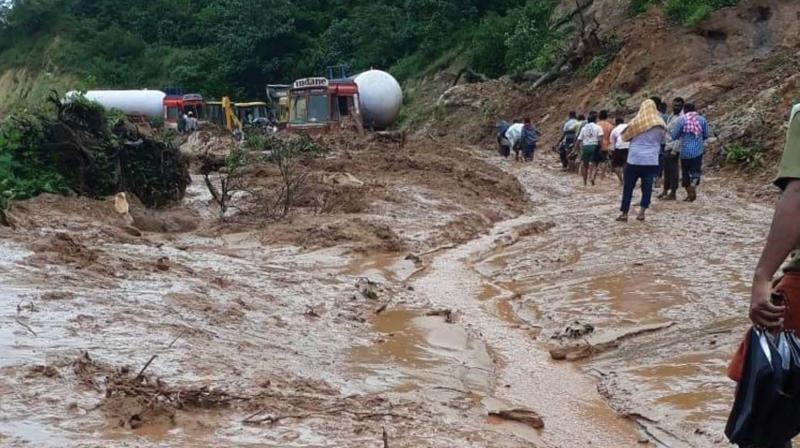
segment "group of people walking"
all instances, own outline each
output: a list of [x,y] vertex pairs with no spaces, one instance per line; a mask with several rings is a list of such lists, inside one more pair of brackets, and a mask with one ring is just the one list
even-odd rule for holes
[[[708,121],[698,113],[696,105],[679,97],[673,100],[669,112],[669,105],[658,97],[651,97],[641,103],[638,113],[628,122],[618,113],[612,124],[608,110],[592,111],[583,116],[571,111],[561,130],[561,136],[556,146],[564,171],[578,171],[582,177],[584,186],[595,185],[598,175],[602,177],[613,171],[622,186],[620,213],[616,221],[627,222],[636,185],[640,182],[642,195],[637,220],[644,221],[652,200],[653,188],[658,181],[663,187],[658,199],[676,201],[679,185],[686,190],[685,202],[694,202],[697,198],[697,190],[702,178],[705,143],[709,136]],[[497,123],[497,140],[501,155],[508,158],[513,150],[516,160],[529,161],[533,160],[540,133],[528,118],[510,124],[504,121]]]
[[557,147],[564,171],[574,170],[579,160],[579,171],[585,186],[596,183],[598,175],[604,176],[610,169],[614,172],[622,185],[621,213],[616,221],[627,221],[636,184],[641,183],[642,198],[637,219],[643,221],[651,204],[654,185],[658,179],[664,187],[658,198],[665,200],[676,200],[679,183],[686,191],[685,201],[695,202],[702,175],[704,147],[709,135],[707,120],[697,112],[695,104],[676,97],[672,102],[672,112],[668,113],[668,105],[656,96],[642,102],[636,117],[626,123],[624,118],[618,115],[612,125],[608,111],[591,112],[586,116],[571,112],[568,119],[562,127],[562,134]]

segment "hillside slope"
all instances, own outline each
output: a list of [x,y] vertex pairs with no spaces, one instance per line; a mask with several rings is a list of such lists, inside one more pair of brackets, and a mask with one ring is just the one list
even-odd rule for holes
[[417,105],[416,124],[423,131],[454,135],[470,143],[479,143],[493,149],[493,125],[496,120],[531,116],[545,133],[543,146],[548,149],[559,137],[559,127],[570,110],[584,111],[606,109],[632,115],[643,99],[655,94],[669,100],[677,95],[693,100],[710,118],[713,130],[720,137],[710,140],[711,166],[737,165],[726,161],[723,153],[743,153],[756,161],[741,164],[750,176],[760,176],[765,183],[782,149],[787,111],[800,94],[799,76],[796,70],[800,57],[800,24],[795,19],[800,13],[800,3],[788,0],[747,0],[734,7],[722,8],[690,29],[669,23],[659,9],[631,18],[625,12],[624,2],[614,0],[596,0],[584,16],[598,19],[601,37],[618,42],[619,50],[595,78],[590,79],[581,71],[564,73],[552,83],[533,89],[530,81],[516,82],[507,77],[482,83],[455,83],[457,70],[445,71],[428,77],[414,86],[429,99],[427,103]]

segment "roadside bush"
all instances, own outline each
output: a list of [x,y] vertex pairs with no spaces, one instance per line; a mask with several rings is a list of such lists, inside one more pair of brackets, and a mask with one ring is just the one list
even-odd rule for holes
[[726,162],[749,168],[753,168],[761,166],[763,162],[763,152],[761,147],[754,145],[734,144],[727,148],[726,155]]

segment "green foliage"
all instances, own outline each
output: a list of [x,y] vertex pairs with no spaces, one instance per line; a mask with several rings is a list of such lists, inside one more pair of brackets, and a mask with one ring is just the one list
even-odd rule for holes
[[518,19],[507,36],[505,42],[507,49],[505,60],[507,68],[512,71],[521,72],[532,69],[539,70],[549,69],[563,51],[563,31],[555,30],[550,27],[550,20],[559,1],[553,0],[530,0],[524,5],[511,13]]
[[599,75],[611,61],[611,58],[607,55],[603,54],[594,57],[590,63],[586,66],[585,71],[586,75],[589,79],[593,79]]
[[514,21],[512,16],[501,17],[496,14],[490,14],[481,21],[473,34],[469,52],[469,61],[472,68],[491,77],[497,77],[506,73],[506,58],[507,50],[506,41],[508,30],[512,29]]
[[28,198],[44,192],[51,193],[61,193],[67,190],[66,179],[58,172],[55,159],[51,154],[39,151],[38,147],[44,136],[44,127],[42,121],[36,115],[26,112],[20,112],[6,120],[0,128],[0,209],[6,209],[10,200]]
[[300,77],[322,74],[328,65],[348,64],[352,73],[372,67],[385,69],[397,65],[410,76],[443,54],[471,39],[471,34],[487,14],[503,15],[518,2],[479,0],[309,0],[302,2],[275,0],[13,0],[0,3],[0,68],[21,66],[42,72],[84,80],[82,88],[158,88],[168,85],[176,85],[211,96],[264,96],[264,84],[291,81]]
[[629,7],[631,11],[636,14],[644,12],[651,6],[659,2],[659,0],[632,0]]
[[727,162],[744,167],[751,168],[761,166],[763,162],[763,151],[761,147],[757,145],[734,144],[727,148],[726,155]]
[[681,24],[690,27],[695,25],[707,17],[711,12],[724,7],[736,5],[739,0],[632,0],[630,6],[632,13],[641,13],[648,9],[651,5],[658,4],[663,4],[665,14],[672,22]]
[[50,99],[51,107],[34,112],[23,110],[10,115],[0,126],[0,209],[4,209],[10,200],[27,198],[43,193],[75,193],[95,197],[105,196],[120,191],[132,191],[147,205],[156,206],[181,197],[188,183],[188,172],[185,162],[175,148],[162,142],[140,136],[137,129],[118,112],[106,112],[102,107],[81,97],[76,98],[70,103],[61,103],[58,95],[54,91]]

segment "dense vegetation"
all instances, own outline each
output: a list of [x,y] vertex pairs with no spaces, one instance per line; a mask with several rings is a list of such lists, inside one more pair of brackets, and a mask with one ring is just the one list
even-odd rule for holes
[[265,83],[290,81],[294,78],[323,73],[328,65],[348,64],[352,71],[372,67],[387,68],[412,55],[424,63],[464,39],[473,24],[488,13],[503,14],[516,2],[480,0],[405,0],[400,2],[359,0],[308,0],[301,2],[281,0],[12,0],[0,12],[0,66],[25,66],[48,71],[78,73],[87,86],[137,87],[176,84],[211,95],[236,94],[261,95]]
[[[158,87],[177,85],[212,96],[262,96],[265,83],[284,82],[300,77],[324,73],[327,66],[347,64],[352,72],[372,67],[391,68],[400,79],[414,76],[438,57],[454,49],[462,51],[474,68],[491,76],[532,69],[543,69],[555,59],[566,44],[569,27],[550,28],[560,0],[306,0],[302,2],[276,0],[0,0],[0,69],[15,66],[79,80],[77,87]],[[669,16],[679,23],[693,23],[717,8],[731,4],[737,0],[632,0],[632,9],[640,12],[652,4],[663,4]]]
[[159,206],[182,198],[189,181],[188,168],[184,159],[173,145],[141,134],[123,115],[106,112],[101,106],[79,98],[71,103],[62,103],[54,94],[49,100],[50,107],[35,112],[19,111],[0,123],[0,224],[4,219],[3,211],[11,200],[23,199],[43,193],[78,194],[93,197],[102,197],[121,191],[131,191],[148,206]]

